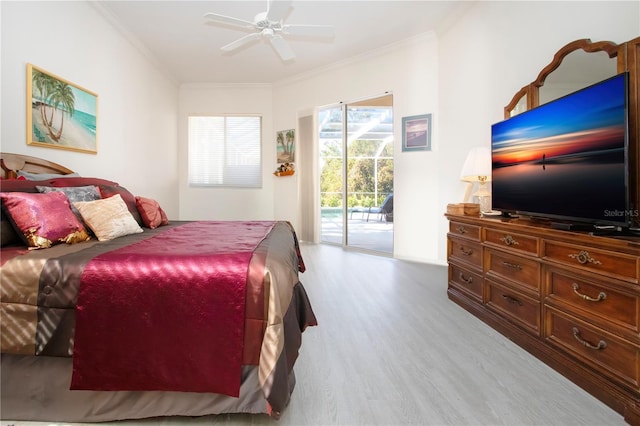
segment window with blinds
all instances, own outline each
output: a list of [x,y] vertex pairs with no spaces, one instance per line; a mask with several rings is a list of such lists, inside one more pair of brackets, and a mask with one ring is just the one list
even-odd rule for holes
[[189,116],[188,121],[188,150],[189,164],[188,177],[190,186],[206,186],[252,188],[262,188],[261,147],[261,116]]

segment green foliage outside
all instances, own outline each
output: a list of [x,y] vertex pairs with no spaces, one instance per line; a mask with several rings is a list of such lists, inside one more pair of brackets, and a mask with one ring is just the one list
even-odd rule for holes
[[[386,196],[393,191],[393,149],[392,144],[388,143],[381,149],[381,145],[385,142],[378,140],[355,140],[350,143],[348,150],[348,172],[347,181],[348,189],[347,208],[358,206],[368,207],[380,205]],[[321,172],[321,207],[342,207],[343,180],[342,173],[343,173],[342,146],[340,140],[324,141],[322,155],[324,162]],[[376,195],[376,184],[375,175],[376,161],[377,163],[377,204],[375,199]]]

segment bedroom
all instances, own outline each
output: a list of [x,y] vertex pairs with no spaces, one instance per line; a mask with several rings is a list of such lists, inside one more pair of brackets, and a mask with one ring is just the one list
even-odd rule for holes
[[[299,195],[291,180],[273,179],[269,174],[275,164],[265,163],[265,187],[259,191],[215,191],[203,197],[201,192],[189,189],[186,183],[184,117],[190,110],[201,109],[262,113],[265,118],[264,135],[272,135],[279,129],[295,127],[296,114],[342,99],[356,99],[389,90],[393,92],[397,117],[430,112],[434,114],[434,152],[399,156],[396,165],[396,202],[395,258],[442,265],[446,263],[446,234],[448,225],[443,215],[447,203],[461,200],[465,188],[458,178],[465,152],[474,146],[488,143],[489,124],[502,118],[502,108],[523,83],[531,80],[559,47],[572,40],[585,37],[620,42],[638,36],[639,18],[638,2],[476,2],[442,33],[431,33],[396,47],[393,51],[383,49],[354,63],[343,64],[330,75],[318,75],[275,85],[175,84],[88,2],[1,2],[0,11],[2,22],[2,151],[22,153],[50,159],[85,174],[119,181],[133,192],[157,199],[172,219],[247,219],[247,210],[252,212],[251,219],[282,219],[297,222],[296,206]],[[99,93],[101,125],[99,156],[29,147],[25,143],[25,63],[33,63]],[[275,158],[275,147],[265,139],[264,158]],[[50,31],[50,22],[56,22],[57,31]],[[551,30],[540,30],[541,21]],[[377,73],[363,71],[377,68]]]

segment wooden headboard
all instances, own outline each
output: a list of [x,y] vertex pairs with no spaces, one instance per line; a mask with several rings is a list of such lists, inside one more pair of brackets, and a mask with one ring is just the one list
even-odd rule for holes
[[16,178],[18,169],[19,170],[32,173],[39,173],[68,174],[73,173],[73,171],[63,166],[53,162],[35,157],[20,154],[6,153],[2,152],[0,155],[1,178]]

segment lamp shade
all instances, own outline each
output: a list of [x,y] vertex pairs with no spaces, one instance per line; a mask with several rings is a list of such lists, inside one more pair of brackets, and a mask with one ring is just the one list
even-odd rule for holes
[[491,152],[489,148],[485,147],[475,147],[470,150],[467,156],[461,171],[460,178],[462,181],[471,182],[483,182],[491,180],[492,165],[491,162]]

